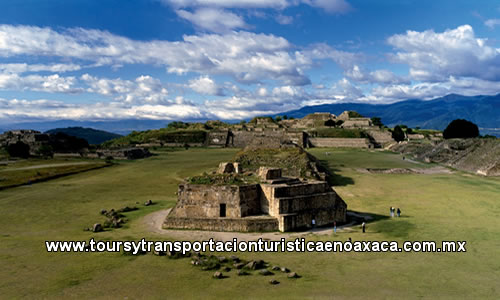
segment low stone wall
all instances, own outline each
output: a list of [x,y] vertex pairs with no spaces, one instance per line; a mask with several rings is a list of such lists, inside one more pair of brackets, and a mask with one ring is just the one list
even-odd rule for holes
[[185,229],[198,230],[221,231],[248,232],[278,231],[278,220],[274,218],[184,218],[172,217],[168,216],[163,224],[163,228],[168,229]]
[[309,138],[309,142],[312,147],[329,147],[334,148],[338,147],[355,148],[369,148],[370,144],[368,140],[364,138]]

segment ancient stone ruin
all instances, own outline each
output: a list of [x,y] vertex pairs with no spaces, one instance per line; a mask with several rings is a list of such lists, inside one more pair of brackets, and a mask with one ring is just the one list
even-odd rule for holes
[[[345,222],[347,205],[326,181],[314,180],[307,180],[298,178],[282,177],[281,169],[262,167],[258,169],[258,183],[228,184],[194,184],[185,182],[178,186],[178,201],[165,220],[163,227],[173,229],[196,229],[216,231],[238,231],[242,232],[257,231],[291,231],[311,227],[314,219],[317,227],[335,222]],[[218,170],[218,176],[242,173],[241,167],[235,163],[221,163]]]

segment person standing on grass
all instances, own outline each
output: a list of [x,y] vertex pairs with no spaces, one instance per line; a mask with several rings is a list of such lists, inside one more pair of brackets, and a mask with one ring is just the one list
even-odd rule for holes
[[397,216],[400,217],[401,211],[399,207],[397,210]]
[[312,220],[312,228],[315,228],[316,226],[316,222],[314,218]]
[[366,225],[364,221],[362,224],[362,232],[365,233]]
[[336,222],[335,220],[334,222],[334,233],[336,234],[337,227]]
[[390,216],[393,217],[394,217],[394,209],[391,205],[390,210]]

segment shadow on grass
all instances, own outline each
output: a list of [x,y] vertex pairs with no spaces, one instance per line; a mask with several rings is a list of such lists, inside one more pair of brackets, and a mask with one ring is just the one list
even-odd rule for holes
[[394,238],[407,238],[410,231],[412,231],[416,226],[408,220],[411,216],[391,217],[384,215],[362,212],[350,211],[349,209],[347,223],[354,223],[355,226],[359,225],[363,222],[367,223],[366,224],[366,229],[367,233],[381,233]]
[[362,222],[369,223],[373,223],[378,221],[390,219],[390,217],[386,215],[383,215],[372,213],[347,210],[347,222],[345,223],[350,223],[354,222],[356,224],[361,224]]
[[327,180],[330,185],[333,186],[343,186],[352,185],[356,182],[350,177],[343,176],[339,174],[340,170],[338,169],[329,167],[328,162],[325,160],[319,160],[319,165],[322,170],[320,171],[325,171],[330,176],[327,176]]

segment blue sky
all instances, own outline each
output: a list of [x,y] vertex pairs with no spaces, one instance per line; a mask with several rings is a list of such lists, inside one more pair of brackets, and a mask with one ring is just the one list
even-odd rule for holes
[[452,93],[471,95],[500,93],[500,2],[496,1],[328,0],[191,0],[100,0],[3,0],[0,5],[0,123],[40,120],[74,119],[79,120],[106,120],[130,118],[172,120],[195,119],[240,119],[292,110],[305,105],[344,102],[387,103],[413,98],[430,99]]

